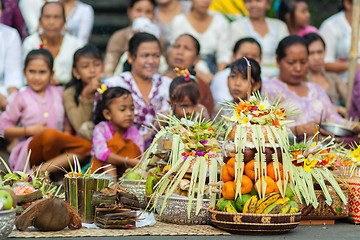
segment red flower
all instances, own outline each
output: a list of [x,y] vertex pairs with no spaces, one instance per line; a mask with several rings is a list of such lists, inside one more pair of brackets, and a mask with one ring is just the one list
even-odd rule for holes
[[258,110],[258,107],[257,106],[253,106],[252,105],[251,110],[256,110],[254,111]]
[[44,44],[42,42],[39,47],[40,49],[44,48]]

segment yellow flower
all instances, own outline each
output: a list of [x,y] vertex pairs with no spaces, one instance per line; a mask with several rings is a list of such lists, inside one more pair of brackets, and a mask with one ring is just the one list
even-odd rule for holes
[[258,107],[259,110],[264,110],[269,108],[270,104],[266,101],[261,101]]
[[354,159],[359,160],[360,156],[360,147],[358,147],[358,148],[352,151],[350,155],[351,158],[356,158]]
[[103,94],[107,89],[106,85],[102,84],[100,88],[97,89],[97,91],[101,94]]
[[316,165],[318,161],[316,160],[310,160],[306,158],[304,161],[304,166],[303,166],[305,171],[310,172],[311,172],[311,168],[316,166]]
[[248,126],[248,128],[251,124],[250,120],[252,119],[252,115],[246,116],[244,114],[241,120],[241,125],[244,126]]

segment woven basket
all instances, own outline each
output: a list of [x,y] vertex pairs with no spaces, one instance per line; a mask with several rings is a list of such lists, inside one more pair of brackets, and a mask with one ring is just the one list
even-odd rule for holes
[[[311,204],[307,206],[304,200],[304,198],[302,204],[297,197],[296,202],[298,203],[300,211],[302,212],[302,220],[333,220],[347,217],[349,213],[347,206],[343,203],[338,195],[335,190],[328,189],[330,195],[333,201],[330,206],[325,202],[325,197],[322,190],[315,190],[316,197],[319,203],[318,207],[315,209]],[[344,191],[345,196],[349,199],[350,192],[347,190]]]
[[347,207],[348,207],[349,214],[348,219],[352,222],[356,224],[360,224],[360,177],[344,177],[343,179],[346,181],[349,186],[350,190],[350,194]]
[[156,212],[159,214],[159,220],[165,222],[179,224],[209,224],[210,222],[209,215],[207,209],[210,204],[210,199],[203,199],[203,203],[201,208],[198,214],[196,216],[196,203],[197,199],[193,199],[191,212],[190,214],[190,218],[188,218],[188,203],[189,199],[187,197],[172,195],[167,199],[166,206],[161,214],[160,214],[164,198],[164,196],[159,196],[157,204],[155,207]]
[[301,217],[301,212],[296,213],[280,214],[261,214],[239,213],[235,213],[223,212],[219,211],[212,207],[208,209],[212,223],[219,228],[223,229],[227,231],[235,233],[252,234],[279,234],[287,232],[293,229],[299,225]]

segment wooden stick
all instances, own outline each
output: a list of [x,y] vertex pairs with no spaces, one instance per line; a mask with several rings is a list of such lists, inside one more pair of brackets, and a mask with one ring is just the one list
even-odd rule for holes
[[351,102],[351,99],[355,74],[357,70],[358,49],[359,33],[360,10],[360,0],[353,0],[352,7],[352,26],[351,47],[349,55],[349,65],[348,84],[346,104],[346,117],[350,116],[349,115],[349,110]]

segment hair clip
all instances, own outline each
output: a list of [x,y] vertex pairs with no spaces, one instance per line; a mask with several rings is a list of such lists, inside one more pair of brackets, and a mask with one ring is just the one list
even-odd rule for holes
[[104,84],[102,84],[100,88],[97,89],[97,92],[102,95],[107,89],[106,85]]
[[184,76],[184,80],[186,81],[190,81],[191,79],[195,80],[195,76],[194,75],[190,75],[192,74],[188,71],[189,70],[185,68],[181,69],[177,67],[175,67],[174,70],[177,74],[179,76]]

